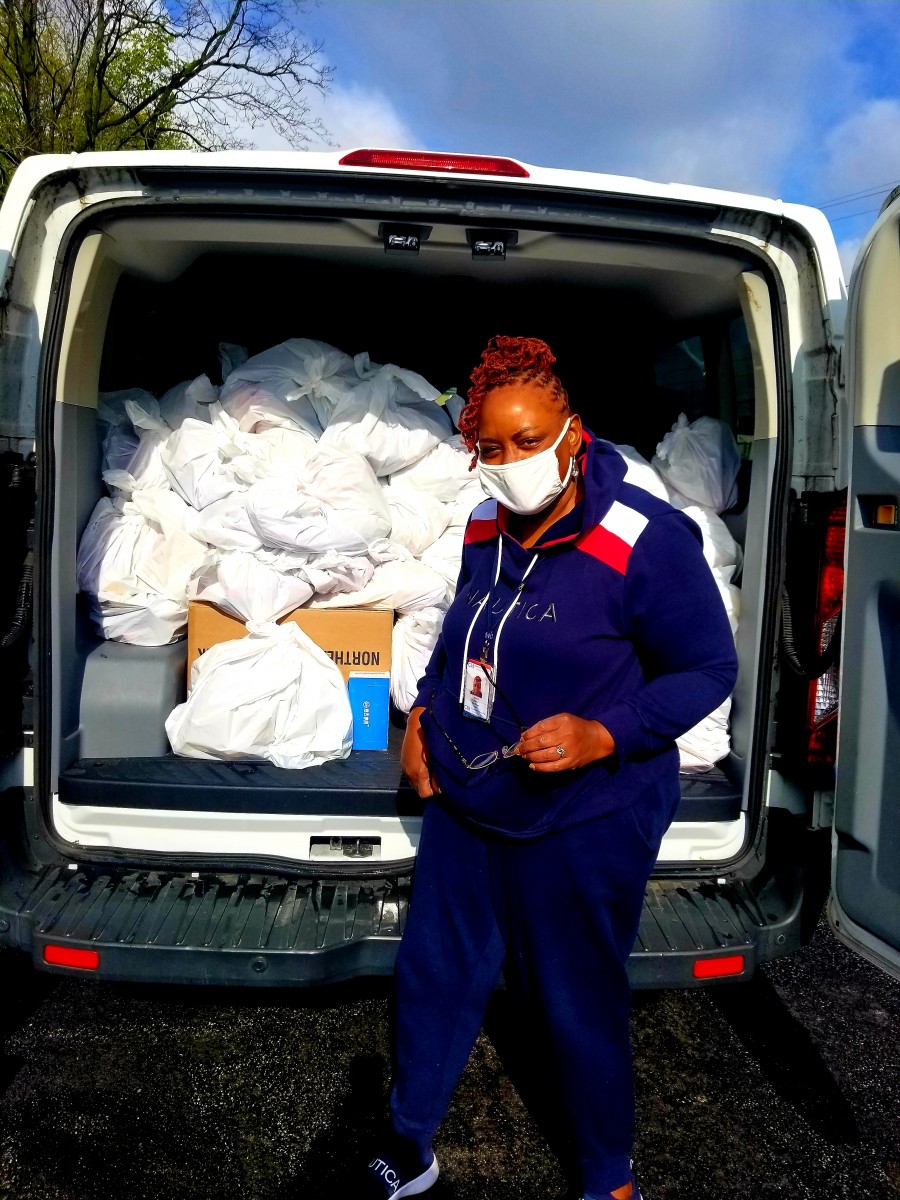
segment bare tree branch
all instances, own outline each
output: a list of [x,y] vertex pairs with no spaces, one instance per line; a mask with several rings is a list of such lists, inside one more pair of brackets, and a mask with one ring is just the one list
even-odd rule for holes
[[328,89],[332,72],[322,59],[322,44],[306,40],[297,25],[305,11],[301,0],[0,0],[0,181],[28,154],[48,151],[122,149],[130,147],[220,149],[245,145],[232,130],[269,125],[296,148],[316,139],[327,140],[327,132],[311,114],[308,96]]

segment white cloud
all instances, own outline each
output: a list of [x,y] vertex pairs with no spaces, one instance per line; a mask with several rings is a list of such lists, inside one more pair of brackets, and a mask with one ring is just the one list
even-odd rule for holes
[[[884,194],[890,189],[891,181],[900,183],[900,101],[893,99],[876,99],[865,104],[835,127],[826,139],[823,184],[829,196],[845,196],[857,191],[883,187]],[[877,206],[882,198],[878,194],[834,211],[838,213]]]
[[343,149],[366,146],[411,149],[421,148],[421,142],[400,115],[389,97],[379,89],[370,89],[354,83],[347,86],[335,86],[329,94],[316,104],[316,110],[336,147]]
[[[422,142],[403,119],[390,99],[382,90],[351,83],[347,86],[335,85],[323,96],[311,90],[307,95],[311,120],[319,119],[330,137],[328,142],[313,138],[309,148],[314,150],[343,149],[366,146],[410,149],[421,148]],[[267,124],[251,129],[245,126],[236,132],[255,149],[264,150],[290,149],[289,143]]]
[[838,250],[845,280],[849,281],[856,258],[863,240],[862,236],[843,240],[838,242]]

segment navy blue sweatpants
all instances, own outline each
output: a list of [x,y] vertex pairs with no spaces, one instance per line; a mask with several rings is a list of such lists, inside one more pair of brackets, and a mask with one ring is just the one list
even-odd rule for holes
[[630,1024],[631,993],[625,967],[637,933],[646,883],[652,871],[665,825],[632,807],[532,840],[499,839],[477,832],[431,800],[426,807],[408,921],[401,942],[396,969],[396,1040],[391,1112],[395,1132],[427,1150],[469,1056],[501,968],[535,1006],[543,1020],[548,1047],[558,1065],[565,1107],[576,1139],[586,1197],[603,1196],[628,1182],[634,1130],[634,1102]]

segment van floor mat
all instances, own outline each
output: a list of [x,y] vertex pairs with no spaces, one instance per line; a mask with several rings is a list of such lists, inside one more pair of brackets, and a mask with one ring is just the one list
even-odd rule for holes
[[352,751],[347,758],[300,770],[288,769],[257,759],[207,760],[174,756],[80,759],[59,775],[59,798],[64,804],[189,811],[315,815],[338,812],[351,817],[422,815],[423,802],[404,777],[399,763],[403,731],[390,727],[388,751]]
[[[374,879],[291,877],[264,874],[178,873],[79,867],[49,867],[16,902],[0,897],[0,927],[9,926],[3,939],[32,953],[36,966],[118,980],[277,986],[332,983],[357,976],[390,974],[408,912],[412,875],[387,873]],[[795,946],[795,939],[778,931],[794,926],[799,899],[792,889],[767,887],[762,901],[747,882],[724,883],[678,880],[650,880],[645,897],[638,936],[628,964],[632,984],[641,987],[685,986],[702,982],[693,969],[698,958],[744,963],[733,975],[747,977],[759,957],[768,958]],[[548,885],[548,903],[552,903],[552,883]]]
[[[400,766],[401,729],[390,727],[388,751],[353,751],[349,757],[299,771],[281,768],[262,760],[203,760],[175,756],[80,759],[59,774],[59,801],[70,805],[205,812],[259,813],[315,816],[338,812],[349,817],[421,816],[424,804],[403,776]],[[681,799],[675,821],[735,820],[741,813],[741,790],[720,768],[680,773]]]

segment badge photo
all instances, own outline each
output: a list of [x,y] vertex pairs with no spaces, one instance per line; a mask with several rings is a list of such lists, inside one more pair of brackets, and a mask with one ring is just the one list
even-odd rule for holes
[[478,659],[469,659],[466,665],[463,705],[463,710],[465,715],[487,723],[490,719],[494,701],[494,685],[489,677],[487,664]]

